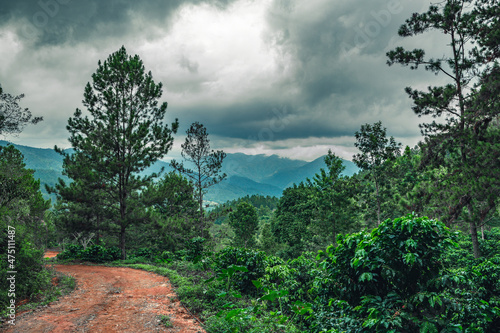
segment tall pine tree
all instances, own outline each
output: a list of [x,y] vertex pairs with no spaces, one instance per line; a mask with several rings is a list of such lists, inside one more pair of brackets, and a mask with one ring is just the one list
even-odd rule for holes
[[423,157],[422,162],[432,168],[442,168],[443,173],[437,186],[432,189],[436,196],[443,197],[443,191],[447,199],[447,213],[444,217],[445,222],[449,225],[461,217],[469,224],[475,258],[480,256],[479,246],[477,238],[477,216],[484,215],[484,201],[488,202],[486,190],[498,180],[481,175],[486,165],[493,166],[498,170],[498,164],[489,158],[484,159],[493,146],[486,147],[481,141],[479,132],[494,134],[487,129],[492,120],[498,116],[497,109],[491,107],[491,102],[478,108],[478,98],[474,86],[481,74],[491,72],[499,55],[498,48],[500,26],[498,17],[500,10],[496,0],[447,0],[430,6],[427,12],[413,14],[399,30],[399,36],[409,37],[436,30],[448,39],[449,52],[439,58],[428,58],[423,49],[408,51],[401,47],[387,53],[389,65],[400,64],[414,70],[423,67],[436,75],[441,74],[449,79],[449,83],[443,86],[430,86],[427,91],[420,91],[407,87],[406,91],[414,103],[412,109],[419,116],[431,116],[442,120],[422,124],[421,129],[426,138],[422,146]]
[[[118,230],[120,247],[122,252],[122,258],[126,257],[125,243],[127,228],[137,221],[136,217],[141,215],[140,191],[152,180],[155,175],[141,176],[139,174],[171,149],[173,142],[172,134],[176,133],[178,126],[177,119],[169,126],[163,124],[167,107],[167,102],[159,103],[162,93],[162,84],[154,82],[151,72],[146,72],[142,61],[138,55],[129,56],[124,46],[110,56],[102,64],[99,60],[97,71],[92,75],[92,84],[88,83],[85,88],[83,104],[87,109],[90,116],[84,116],[81,110],[77,109],[73,117],[69,119],[67,128],[70,133],[69,141],[74,149],[74,154],[86,157],[78,160],[83,161],[105,188],[110,204],[115,210],[113,221]],[[67,168],[78,168],[78,164],[66,163]],[[67,173],[77,179],[77,174],[73,172]]]

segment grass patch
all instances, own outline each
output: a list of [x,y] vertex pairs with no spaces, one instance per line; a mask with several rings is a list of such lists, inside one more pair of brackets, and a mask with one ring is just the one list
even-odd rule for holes
[[[67,276],[54,270],[53,268],[47,267],[45,268],[48,278],[45,287],[29,297],[28,303],[16,307],[16,313],[33,310],[39,307],[45,306],[52,302],[56,301],[60,297],[70,293],[76,288],[76,282],[74,278],[75,277]],[[6,320],[8,311],[4,310],[0,313],[0,317],[2,321]],[[0,328],[2,328],[1,323]]]
[[[186,261],[173,261],[168,263],[154,264],[126,264],[127,261],[117,260],[108,265],[126,267],[148,271],[167,277],[174,288],[179,300],[194,314],[201,320],[204,321],[218,313],[229,300],[216,296],[224,290],[222,283],[216,280],[209,283],[204,282],[210,277],[210,273],[201,265]],[[239,304],[243,307],[250,305],[250,300],[244,297],[240,299],[232,299],[233,303]]]
[[160,323],[167,328],[169,328],[173,327],[173,325],[171,321],[169,316],[167,315],[160,315],[159,318]]

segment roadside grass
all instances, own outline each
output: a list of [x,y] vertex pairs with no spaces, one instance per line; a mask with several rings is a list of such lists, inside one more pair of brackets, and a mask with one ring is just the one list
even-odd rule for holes
[[[76,286],[76,282],[74,277],[68,276],[56,271],[50,266],[45,266],[45,286],[36,293],[31,295],[29,298],[21,302],[22,303],[27,302],[16,307],[16,312],[17,314],[22,312],[29,311],[46,306],[50,303],[55,301],[59,298],[72,292]],[[3,323],[8,319],[7,314],[8,314],[7,310],[3,310],[0,313],[0,317]],[[1,323],[0,328],[2,328]]]
[[[218,313],[229,300],[217,296],[223,291],[224,287],[219,281],[213,281],[209,283],[204,281],[211,277],[211,272],[207,270],[201,265],[186,261],[175,261],[167,263],[150,263],[130,264],[128,260],[119,260],[106,264],[109,266],[126,267],[148,271],[167,277],[174,288],[180,302],[202,321],[204,321]],[[233,302],[243,306],[248,306],[251,300],[244,298],[235,299],[234,298]]]

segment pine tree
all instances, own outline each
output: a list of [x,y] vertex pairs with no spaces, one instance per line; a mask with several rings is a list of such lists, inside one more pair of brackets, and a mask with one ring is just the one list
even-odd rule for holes
[[192,169],[174,160],[171,161],[171,166],[178,171],[188,177],[189,180],[193,182],[196,192],[196,198],[199,204],[200,224],[199,228],[201,237],[204,237],[205,227],[203,209],[203,198],[207,188],[219,183],[226,178],[226,174],[221,172],[222,163],[226,155],[222,150],[215,151],[210,149],[210,142],[206,128],[201,124],[195,121],[187,131],[187,136],[182,146],[182,156],[188,164],[192,165]]
[[478,107],[477,93],[474,88],[474,82],[486,73],[493,72],[499,55],[498,48],[500,25],[498,21],[500,10],[496,1],[488,0],[475,1],[469,0],[447,0],[437,4],[431,5],[426,13],[413,14],[399,30],[399,36],[410,37],[434,30],[440,32],[449,39],[449,53],[441,58],[427,58],[423,49],[408,51],[401,47],[387,53],[389,65],[400,64],[414,70],[422,66],[428,71],[446,76],[451,82],[443,86],[430,86],[427,91],[421,91],[406,87],[406,92],[413,100],[413,111],[419,116],[442,117],[444,121],[421,124],[422,133],[427,137],[422,145],[423,158],[422,163],[435,168],[441,168],[443,172],[438,186],[432,189],[436,196],[446,196],[448,200],[448,211],[444,217],[448,226],[460,217],[464,218],[469,225],[473,246],[473,251],[476,258],[480,256],[477,234],[476,216],[484,214],[483,206],[485,191],[497,181],[490,177],[488,182],[482,182],[486,178],[481,175],[486,165],[495,166],[487,152],[492,146],[486,147],[478,132],[493,134],[488,128],[491,121],[498,117],[498,108],[491,107],[491,96],[485,96],[486,105]]
[[76,155],[82,155],[89,168],[106,187],[108,198],[115,211],[114,222],[118,228],[119,242],[123,258],[126,257],[125,245],[126,233],[128,227],[142,218],[140,192],[156,175],[140,177],[139,173],[163,156],[171,149],[173,142],[172,134],[177,132],[178,124],[177,119],[169,126],[163,124],[167,107],[167,102],[159,104],[162,93],[162,84],[154,82],[151,72],[146,73],[144,65],[138,55],[129,56],[123,47],[111,55],[102,64],[99,60],[97,71],[92,75],[93,84],[88,83],[85,88],[83,103],[91,117],[84,116],[81,110],[77,109],[73,117],[69,119],[67,128],[70,133],[69,139]]
[[27,108],[23,108],[19,105],[19,101],[24,98],[24,94],[15,96],[8,93],[4,93],[2,88],[0,85],[0,134],[16,134],[21,132],[26,124],[36,124],[44,119],[41,117],[32,117],[31,111]]

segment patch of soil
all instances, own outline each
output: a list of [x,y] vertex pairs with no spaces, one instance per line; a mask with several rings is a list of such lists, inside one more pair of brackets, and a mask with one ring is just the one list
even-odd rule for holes
[[51,258],[56,257],[59,252],[60,254],[60,251],[48,250],[46,252],[45,250],[44,257],[47,258]]
[[[16,318],[16,325],[8,328],[5,332],[50,332],[54,333],[71,332],[154,332],[205,333],[198,323],[179,302],[168,279],[157,274],[129,268],[79,265],[55,265],[54,268],[61,273],[74,276],[77,282],[77,287],[75,291],[46,307],[35,311],[19,314]],[[172,325],[168,328],[160,322],[160,315],[168,316]]]

